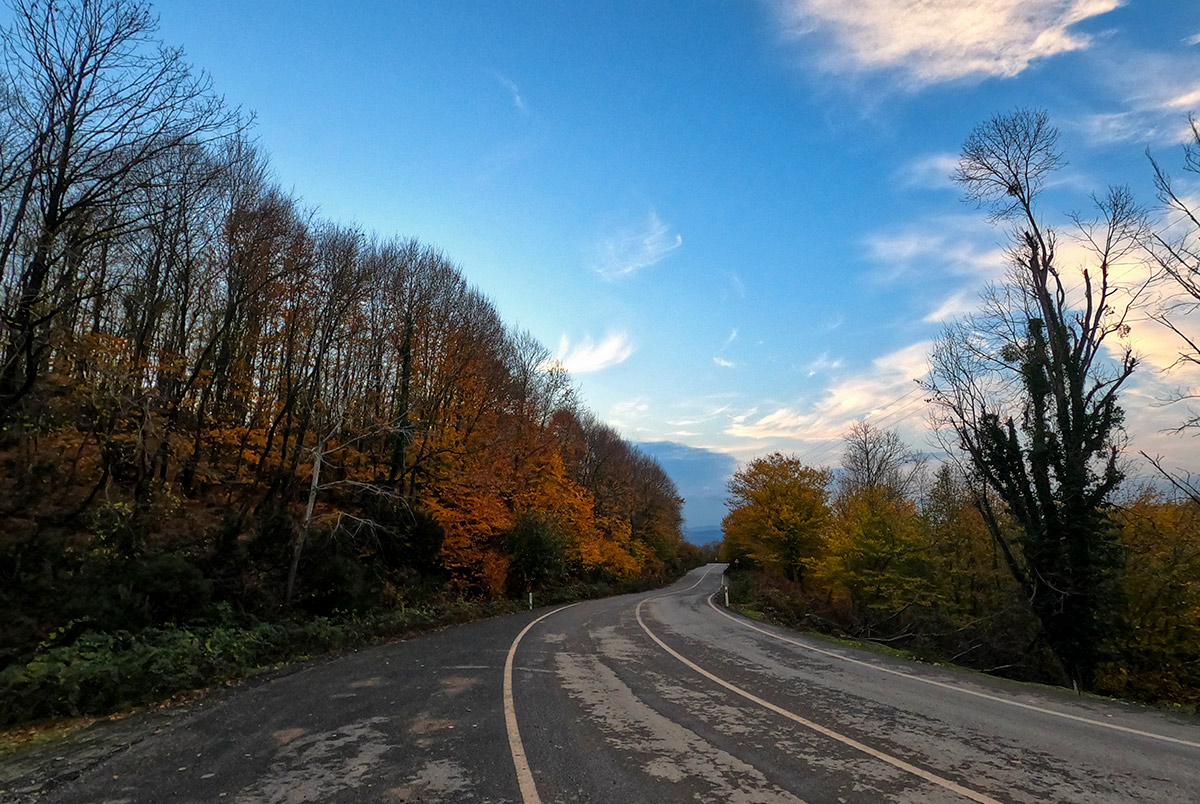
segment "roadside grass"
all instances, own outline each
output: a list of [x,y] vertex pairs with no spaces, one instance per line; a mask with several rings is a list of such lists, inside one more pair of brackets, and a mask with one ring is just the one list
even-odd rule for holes
[[[404,606],[381,612],[236,625],[149,628],[139,632],[84,633],[66,644],[44,643],[28,661],[12,664],[0,671],[0,757],[75,733],[104,718],[121,717],[155,706],[168,706],[196,698],[216,688],[323,655],[525,610],[528,603],[516,600],[476,601],[459,599],[427,606]],[[534,599],[539,607],[653,589],[675,580],[669,579],[602,583],[576,583],[550,590]]]
[[1188,716],[1200,716],[1200,710],[1196,706],[1165,701],[1144,701],[1128,699],[1091,691],[1076,691],[1069,688],[1039,681],[1018,679],[1003,676],[947,661],[938,657],[893,647],[869,640],[833,635],[809,628],[798,627],[778,618],[772,617],[760,610],[754,602],[730,604],[729,610],[757,622],[774,625],[803,637],[832,646],[846,647],[887,657],[949,670],[961,675],[1026,688],[1032,692],[1047,694],[1066,700],[1089,700],[1131,707],[1139,707]]
[[809,638],[834,645],[855,648],[887,657],[941,666],[954,666],[909,650],[901,649],[868,640],[833,635],[812,629],[799,628],[780,619],[773,618],[761,611],[752,603],[733,603],[729,609],[755,621],[775,625]]

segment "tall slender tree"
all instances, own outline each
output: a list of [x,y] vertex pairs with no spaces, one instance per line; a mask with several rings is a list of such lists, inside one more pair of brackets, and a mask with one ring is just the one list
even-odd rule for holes
[[[970,199],[987,209],[991,220],[1011,225],[1010,279],[986,294],[984,311],[948,328],[934,349],[927,387],[956,446],[962,450],[975,477],[992,494],[980,493],[977,498],[993,537],[1041,623],[1046,640],[1072,683],[1089,687],[1099,660],[1110,574],[1119,556],[1108,513],[1112,494],[1122,479],[1123,414],[1117,396],[1138,363],[1127,341],[1129,314],[1139,290],[1122,286],[1114,279],[1121,264],[1131,258],[1145,230],[1144,215],[1126,188],[1113,188],[1096,200],[1096,220],[1075,219],[1075,240],[1090,253],[1091,262],[1076,273],[1062,264],[1057,232],[1042,221],[1040,202],[1047,182],[1063,164],[1058,133],[1042,111],[1021,110],[992,118],[976,128],[965,141],[955,178]],[[1002,502],[1003,512],[994,508],[992,499]]]

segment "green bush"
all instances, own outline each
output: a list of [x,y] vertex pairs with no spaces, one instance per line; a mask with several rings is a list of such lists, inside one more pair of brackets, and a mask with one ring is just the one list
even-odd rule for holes
[[[221,684],[282,662],[338,650],[412,632],[512,613],[523,608],[522,602],[510,600],[481,601],[446,599],[425,605],[405,605],[372,614],[341,614],[276,622],[240,623],[226,605],[209,606],[209,622],[188,627],[158,626],[134,630],[100,631],[90,619],[75,620],[56,630],[27,661],[16,662],[0,671],[0,727],[51,717],[104,714],[126,707],[158,701],[180,692]],[[534,601],[539,606],[655,588],[656,582],[644,579],[617,583],[574,582],[544,589]]]
[[149,628],[137,633],[87,631],[69,644],[46,643],[29,662],[14,664],[0,671],[0,726],[56,716],[106,713],[125,706],[144,704],[178,692],[219,684],[286,660],[333,651],[406,632],[512,612],[517,606],[507,601],[480,603],[459,600],[423,608],[403,607],[371,616],[322,617],[281,623],[258,623],[249,627]]

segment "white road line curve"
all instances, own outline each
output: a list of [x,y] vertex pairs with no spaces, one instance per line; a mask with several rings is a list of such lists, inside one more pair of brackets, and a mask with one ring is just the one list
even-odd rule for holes
[[642,629],[660,648],[692,670],[713,682],[746,699],[807,728],[945,789],[981,804],[1002,804],[996,799],[971,789],[893,756],[866,745],[850,737],[841,734],[761,698],[719,677],[689,660],[671,648],[649,629],[642,617],[642,605],[648,601],[644,599],[635,606],[635,616]]
[[719,614],[746,628],[808,651],[874,670],[936,687],[1019,708],[1151,739],[1200,749],[1200,743],[1141,730],[1062,712],[969,689],[855,659],[800,642],[756,626],[724,611],[714,603],[712,594],[707,599],[708,605]]
[[578,604],[573,603],[553,610],[540,616],[526,625],[512,642],[506,658],[503,681],[503,705],[509,745],[518,781],[520,791],[524,804],[540,804],[541,800],[538,794],[531,769],[528,762],[520,735],[514,706],[513,685],[513,668],[515,655],[518,645],[527,632],[538,623],[552,615]]

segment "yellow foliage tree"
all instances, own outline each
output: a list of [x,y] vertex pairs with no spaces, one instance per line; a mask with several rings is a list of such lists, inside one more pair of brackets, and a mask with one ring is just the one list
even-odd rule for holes
[[1124,696],[1189,704],[1200,703],[1200,507],[1190,501],[1171,502],[1158,491],[1146,490],[1118,513],[1119,536],[1126,551],[1122,577],[1123,593],[1119,627],[1115,629],[1114,659],[1100,668],[1097,684],[1101,690]]
[[832,587],[839,587],[847,593],[860,620],[868,627],[875,621],[896,615],[929,594],[925,539],[915,504],[882,488],[863,488],[845,495],[840,499],[826,559],[822,562],[820,576]]
[[829,488],[832,481],[831,471],[806,466],[795,456],[777,452],[756,460],[733,475],[729,482],[731,512],[723,520],[727,556],[734,558],[746,557],[756,563],[777,569],[792,581],[801,582],[825,549],[830,523]]

